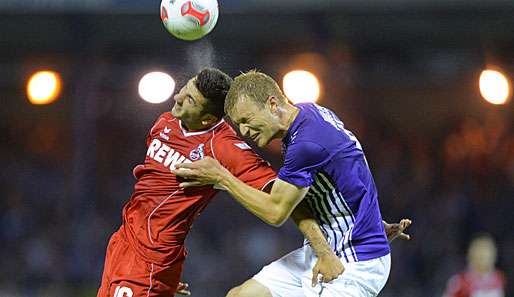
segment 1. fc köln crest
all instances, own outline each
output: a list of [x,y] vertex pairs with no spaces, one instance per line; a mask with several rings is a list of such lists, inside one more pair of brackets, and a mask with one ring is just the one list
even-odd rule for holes
[[195,160],[203,159],[204,157],[204,144],[200,144],[197,148],[191,151],[189,155],[189,159],[192,161],[197,161]]

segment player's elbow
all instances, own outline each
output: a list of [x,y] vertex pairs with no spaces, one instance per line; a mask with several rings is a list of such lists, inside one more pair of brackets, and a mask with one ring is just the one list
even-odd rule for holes
[[286,220],[269,220],[267,223],[272,226],[277,228],[282,226],[285,221]]
[[288,218],[290,213],[290,212],[280,208],[276,208],[274,212],[272,214],[267,221],[267,223],[275,227],[279,227],[283,225]]
[[275,227],[281,227],[284,223],[287,220],[283,219],[285,220],[279,219],[272,219],[267,222],[267,223],[272,226]]

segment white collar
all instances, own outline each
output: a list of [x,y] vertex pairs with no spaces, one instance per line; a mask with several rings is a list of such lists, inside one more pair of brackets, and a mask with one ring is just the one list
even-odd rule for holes
[[188,132],[187,130],[183,128],[181,120],[179,120],[179,126],[181,129],[184,136],[191,136],[200,135],[206,133],[207,133],[213,130],[224,122],[224,119],[221,119],[218,123],[208,129],[199,131],[192,132]]

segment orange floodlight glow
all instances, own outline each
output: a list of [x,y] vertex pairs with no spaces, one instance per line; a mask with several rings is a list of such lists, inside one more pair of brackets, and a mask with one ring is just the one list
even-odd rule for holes
[[498,71],[489,69],[483,71],[480,76],[479,82],[479,86],[482,97],[487,101],[492,104],[499,105],[507,103],[510,97],[510,84],[508,79],[506,75]]
[[319,99],[320,93],[320,85],[318,80],[315,75],[310,72],[303,70],[295,70],[286,74],[283,79],[283,89],[285,94],[293,103],[310,102],[315,102]]
[[27,85],[27,94],[29,101],[33,104],[40,105],[49,104],[55,101],[59,95],[61,90],[61,80],[60,76],[57,72],[45,70],[46,71],[39,71],[33,74],[29,79]]

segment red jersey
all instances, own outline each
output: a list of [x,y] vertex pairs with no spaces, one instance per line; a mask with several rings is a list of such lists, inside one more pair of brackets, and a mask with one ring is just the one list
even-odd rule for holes
[[186,189],[179,187],[180,180],[171,172],[176,164],[195,161],[207,156],[215,158],[235,176],[253,187],[262,189],[277,176],[268,163],[259,157],[245,142],[241,140],[230,126],[222,120],[208,130],[193,132],[184,130],[180,121],[167,112],[161,115],[149,132],[147,139],[147,152],[144,164],[134,167],[134,175],[137,180],[132,197],[123,210],[123,228],[128,242],[145,261],[162,265],[168,265],[185,257],[184,241],[195,219],[218,191],[211,186],[198,187]]
[[444,297],[505,297],[505,280],[503,274],[497,270],[484,275],[480,275],[469,271],[460,273],[454,276],[449,280]]

